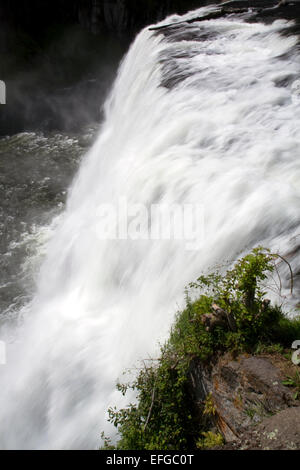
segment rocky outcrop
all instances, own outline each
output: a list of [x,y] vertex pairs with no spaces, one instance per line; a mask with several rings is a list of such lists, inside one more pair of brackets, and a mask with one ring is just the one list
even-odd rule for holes
[[263,421],[253,433],[244,445],[244,449],[250,449],[252,441],[252,448],[256,444],[256,448],[264,450],[299,450],[300,446],[300,406],[286,409],[271,417],[264,419]]
[[0,7],[0,18],[2,23],[8,21],[12,24],[32,31],[37,30],[41,30],[46,26],[50,24],[63,23],[79,23],[86,29],[94,33],[105,31],[111,31],[119,33],[133,34],[141,28],[146,25],[160,20],[167,15],[175,12],[181,14],[191,9],[201,7],[209,2],[205,0],[90,0],[45,0],[41,2],[38,0],[23,0],[22,2],[15,0],[2,0]]
[[293,389],[282,384],[287,375],[293,375],[298,367],[279,354],[252,356],[244,354],[234,359],[228,354],[218,358],[214,365],[209,367],[204,366],[200,363],[193,363],[190,372],[190,385],[199,415],[203,409],[203,404],[209,395],[213,408],[210,419],[212,428],[216,428],[223,436],[226,443],[225,448],[246,449],[280,449],[295,448],[300,449],[300,407],[299,400],[295,400]]

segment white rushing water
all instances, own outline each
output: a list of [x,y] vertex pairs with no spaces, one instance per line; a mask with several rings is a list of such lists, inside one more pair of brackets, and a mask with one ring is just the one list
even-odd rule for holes
[[[206,33],[206,40],[196,40],[192,36],[181,41],[142,31],[136,39],[122,65],[106,106],[106,117],[95,144],[86,157],[72,186],[64,216],[47,248],[47,255],[41,270],[35,298],[20,315],[22,319],[17,330],[6,326],[0,334],[0,339],[7,342],[7,366],[0,366],[0,448],[46,449],[95,448],[100,445],[100,431],[112,432],[104,414],[110,405],[120,405],[120,395],[115,390],[115,383],[125,369],[135,366],[138,360],[157,353],[157,340],[164,340],[178,306],[182,304],[184,287],[203,271],[224,260],[235,260],[239,253],[260,243],[285,252],[296,247],[300,214],[300,165],[299,152],[300,104],[292,97],[291,86],[281,87],[277,83],[286,77],[297,81],[300,68],[292,52],[296,43],[296,37],[279,35],[286,25],[282,20],[271,25],[247,24],[237,17],[191,24],[190,31]],[[198,250],[187,250],[185,241],[102,240],[98,233],[101,222],[100,209],[104,203],[117,204],[122,197],[129,204],[203,204],[205,238]],[[165,80],[182,74],[182,80],[170,89],[160,86],[163,76]],[[195,15],[203,14],[208,9],[200,9]]]

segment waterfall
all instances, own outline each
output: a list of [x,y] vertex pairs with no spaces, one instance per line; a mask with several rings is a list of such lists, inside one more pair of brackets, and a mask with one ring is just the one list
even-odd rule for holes
[[[20,313],[19,326],[6,326],[0,333],[0,338],[7,343],[7,366],[0,366],[0,447],[4,449],[93,449],[101,444],[100,435],[102,430],[109,434],[113,432],[106,415],[107,407],[122,404],[115,386],[125,369],[137,367],[139,360],[155,356],[159,349],[158,342],[165,339],[176,311],[183,305],[185,286],[202,272],[220,263],[234,260],[242,252],[260,243],[285,252],[294,249],[297,262],[297,238],[300,219],[300,169],[299,148],[300,108],[292,87],[300,73],[300,67],[295,58],[297,37],[282,34],[289,27],[285,21],[277,20],[273,24],[249,23],[236,16],[176,27],[156,32],[145,29],[137,37],[120,67],[116,80],[105,106],[105,117],[95,144],[85,157],[69,192],[67,207],[51,240],[39,275],[35,298]],[[204,215],[204,237],[197,249],[187,249],[186,240],[108,239],[100,236],[103,204],[118,207],[119,201],[148,208],[155,204],[202,205]],[[213,7],[206,7],[188,14],[186,18],[203,15]],[[165,23],[183,21],[174,16]]]

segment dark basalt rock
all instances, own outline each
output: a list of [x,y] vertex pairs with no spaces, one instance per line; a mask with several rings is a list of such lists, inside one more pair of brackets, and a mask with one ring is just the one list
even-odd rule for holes
[[2,0],[0,7],[0,19],[2,23],[8,21],[12,25],[32,31],[41,31],[50,24],[61,23],[79,23],[91,32],[96,33],[106,31],[111,31],[119,33],[129,33],[134,34],[140,29],[148,24],[154,23],[162,19],[169,14],[176,13],[181,14],[189,10],[195,9],[207,4],[208,0],[93,0],[45,0],[42,2],[39,0]]

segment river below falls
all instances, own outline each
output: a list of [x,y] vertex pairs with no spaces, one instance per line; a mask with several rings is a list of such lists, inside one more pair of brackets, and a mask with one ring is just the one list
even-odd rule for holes
[[0,143],[0,292],[0,321],[6,319],[5,314],[17,313],[23,305],[29,301],[33,294],[40,264],[42,260],[46,245],[65,206],[68,188],[78,168],[82,158],[94,141],[99,124],[84,127],[79,134],[68,134],[56,132],[47,133],[39,132],[27,132],[1,138]]

